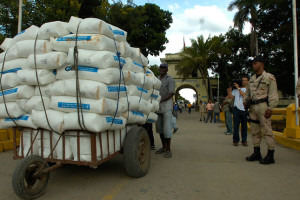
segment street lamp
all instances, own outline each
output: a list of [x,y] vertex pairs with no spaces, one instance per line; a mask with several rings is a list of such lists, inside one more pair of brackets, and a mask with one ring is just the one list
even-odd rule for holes
[[18,33],[20,33],[22,29],[22,10],[23,0],[19,0],[19,9],[18,24]]
[[219,74],[217,74],[218,84],[217,96],[217,100],[219,103],[219,78],[220,78]]
[[295,103],[296,113],[295,111],[296,117],[296,126],[299,126],[299,115],[298,111],[299,107],[299,99],[296,91],[296,87],[298,79],[298,49],[297,32],[297,23],[296,4],[296,0],[294,0],[292,1],[293,9],[293,23],[294,47],[294,70],[295,88]]

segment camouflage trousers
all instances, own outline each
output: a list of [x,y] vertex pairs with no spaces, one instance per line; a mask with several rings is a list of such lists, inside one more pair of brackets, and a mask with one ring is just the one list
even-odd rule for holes
[[260,147],[260,144],[263,137],[264,137],[267,143],[269,151],[270,150],[274,150],[275,146],[275,138],[273,134],[271,123],[271,118],[267,119],[264,116],[265,112],[268,108],[267,103],[259,103],[261,104],[253,105],[251,106],[249,115],[251,120],[256,120],[260,122],[261,123],[256,123],[250,122],[250,126],[252,137],[254,147]]

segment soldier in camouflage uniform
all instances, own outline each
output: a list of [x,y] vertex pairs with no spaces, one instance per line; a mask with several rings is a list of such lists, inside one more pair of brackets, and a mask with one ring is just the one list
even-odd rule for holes
[[[250,105],[250,124],[254,149],[254,153],[250,156],[245,159],[248,161],[260,161],[261,164],[268,164],[275,163],[274,158],[274,154],[275,140],[272,129],[271,122],[272,109],[276,107],[279,100],[277,90],[277,85],[275,77],[271,74],[264,71],[264,62],[262,56],[257,56],[253,61],[253,69],[255,73],[250,79],[249,83],[245,97],[245,104]],[[263,160],[260,151],[260,144],[263,136],[267,142],[268,148],[268,152],[267,156]]]

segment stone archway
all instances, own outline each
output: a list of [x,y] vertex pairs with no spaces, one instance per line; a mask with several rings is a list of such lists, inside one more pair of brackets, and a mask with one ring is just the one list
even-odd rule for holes
[[195,91],[196,95],[196,100],[195,104],[197,108],[198,106],[198,95],[199,97],[197,89],[193,86],[189,84],[183,84],[176,88],[175,95],[175,102],[177,102],[179,94],[179,91],[183,89],[191,89]]

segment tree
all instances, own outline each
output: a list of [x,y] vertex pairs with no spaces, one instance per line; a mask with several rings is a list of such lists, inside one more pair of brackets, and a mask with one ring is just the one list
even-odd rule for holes
[[108,0],[80,0],[81,5],[80,8],[78,15],[81,18],[86,18],[91,17],[100,18],[104,20],[106,20],[107,14],[108,13],[110,4],[109,4]]
[[142,6],[138,6],[124,5],[121,3],[117,3],[112,5],[108,14],[108,22],[125,30],[129,33],[127,39],[132,46],[139,47],[145,56],[152,55],[156,56],[166,48],[164,45],[168,42],[166,35],[166,31],[170,26],[172,22],[172,15],[169,11],[165,11],[159,8],[157,5],[148,3]]
[[153,65],[148,68],[153,72],[156,77],[158,77],[160,75],[159,68],[157,65]]
[[257,8],[259,1],[260,0],[234,0],[229,4],[228,9],[229,11],[233,11],[234,9],[238,9],[234,16],[234,25],[238,28],[240,32],[242,32],[245,22],[250,22],[252,26],[251,33],[251,44],[250,42],[251,48],[251,52],[253,56],[254,52],[254,49],[257,56],[259,53],[258,46],[257,31],[257,27],[256,25],[258,17],[257,16]]
[[[219,54],[226,54],[230,53],[228,48],[225,45],[224,47],[218,37],[209,38],[205,40],[203,34],[196,39],[191,39],[192,46],[184,48],[180,54],[181,58],[180,64],[176,67],[177,73],[185,78],[190,77],[195,71],[199,71],[199,72],[204,80],[203,82],[210,99],[212,96],[212,90],[210,84],[210,80],[208,70],[211,66],[213,60],[217,58]],[[208,85],[205,81],[206,77],[208,80]]]

